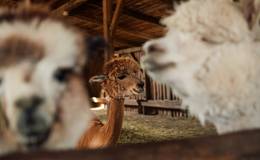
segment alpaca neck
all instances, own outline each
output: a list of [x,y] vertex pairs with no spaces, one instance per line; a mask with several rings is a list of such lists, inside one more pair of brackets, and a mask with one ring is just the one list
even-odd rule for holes
[[122,98],[111,98],[108,105],[108,112],[107,121],[105,125],[104,126],[105,131],[110,142],[107,143],[111,144],[115,144],[119,138],[122,127],[123,120],[124,114],[124,99]]

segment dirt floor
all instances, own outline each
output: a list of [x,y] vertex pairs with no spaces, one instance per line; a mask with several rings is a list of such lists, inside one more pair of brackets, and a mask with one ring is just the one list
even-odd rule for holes
[[[203,127],[200,124],[196,119],[192,117],[188,118],[174,118],[170,116],[161,116],[163,115],[150,116],[140,115],[135,112],[130,112],[126,111],[125,114],[122,133],[119,142],[120,144],[131,143],[138,143],[153,142],[165,140],[179,139],[195,137],[211,135],[217,134],[215,128],[211,125],[207,125]],[[94,111],[103,121],[106,119],[106,110]]]

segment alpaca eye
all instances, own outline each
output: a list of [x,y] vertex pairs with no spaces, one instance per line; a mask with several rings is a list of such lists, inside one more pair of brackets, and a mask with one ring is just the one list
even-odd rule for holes
[[218,42],[214,42],[214,41],[204,37],[203,37],[200,39],[204,42],[208,44],[212,44],[210,45],[215,44]]
[[54,79],[59,82],[62,83],[66,82],[68,79],[69,75],[73,73],[73,69],[71,68],[60,68],[56,70],[54,74]]
[[204,42],[208,43],[211,42],[207,39],[203,37],[200,39]]
[[3,82],[3,78],[0,77],[0,84],[1,86]]
[[124,80],[122,79],[126,78],[126,75],[124,74],[120,75],[119,75],[116,77],[120,80]]

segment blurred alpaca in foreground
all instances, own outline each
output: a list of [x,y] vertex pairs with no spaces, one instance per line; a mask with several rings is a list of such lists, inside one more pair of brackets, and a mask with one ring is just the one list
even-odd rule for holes
[[39,149],[63,149],[76,148],[80,139],[83,135],[91,126],[95,117],[90,110],[89,98],[85,89],[84,79],[81,70],[86,66],[88,59],[88,48],[93,48],[93,46],[84,45],[86,40],[82,33],[72,26],[64,22],[60,19],[55,18],[48,15],[48,10],[42,9],[42,6],[36,6],[28,5],[15,9],[9,9],[1,8],[0,15],[0,78],[1,82],[0,87],[1,104],[5,125],[0,134],[0,154],[7,153],[14,151],[25,151]]
[[[140,71],[139,65],[129,59],[117,59],[108,63],[105,71],[108,79],[103,79],[103,83],[111,97],[111,110],[107,123],[103,124],[97,119],[90,109],[89,98],[86,91],[82,71],[86,66],[89,59],[96,55],[87,56],[100,46],[100,39],[92,39],[91,43],[85,44],[86,39],[80,31],[59,19],[52,17],[48,14],[48,10],[41,9],[41,6],[23,6],[17,9],[0,9],[0,57],[1,61],[0,66],[0,88],[1,104],[0,106],[3,111],[1,115],[4,120],[5,124],[4,128],[0,131],[0,154],[9,153],[15,151],[27,151],[39,149],[73,149],[94,148],[105,147],[116,143],[120,133],[122,123],[123,105],[123,97],[127,95],[137,94],[143,90],[142,81],[132,75]],[[121,65],[126,62],[128,66]]]
[[259,9],[260,5],[259,0],[255,0],[241,1],[241,5],[229,0],[192,0],[179,5],[174,14],[162,20],[162,23],[167,26],[168,32],[164,37],[148,41],[143,47],[145,54],[142,58],[142,66],[151,77],[161,82],[169,84],[174,90],[183,100],[183,106],[188,106],[190,113],[198,117],[203,124],[206,121],[213,123],[216,127],[219,133],[223,133],[248,129],[260,128],[260,68],[259,64],[260,58],[259,31]]

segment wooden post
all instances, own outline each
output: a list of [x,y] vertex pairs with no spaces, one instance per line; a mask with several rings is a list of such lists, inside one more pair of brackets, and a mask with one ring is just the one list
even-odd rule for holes
[[161,98],[161,91],[160,86],[161,88],[159,81],[157,84],[157,100],[160,100]]
[[167,87],[168,86],[164,85],[164,100],[167,99]]
[[157,88],[157,84],[154,80],[153,82],[154,92],[154,100],[157,100],[157,94],[158,96]]
[[113,51],[112,40],[112,36],[109,28],[112,20],[112,0],[103,0],[103,27],[104,37],[107,42],[108,45],[107,46],[105,52],[105,61],[108,61],[109,59],[112,55]]
[[167,94],[166,92],[167,96],[167,100],[171,100],[171,88],[166,86],[166,90]]
[[108,44],[105,53],[105,60],[108,61],[113,55],[114,50],[113,46],[113,42],[116,29],[120,15],[122,11],[123,4],[123,0],[117,0],[116,7],[113,15],[112,9],[113,11],[113,4],[112,0],[103,0],[103,27],[104,37]]
[[145,75],[145,92],[146,100],[151,100],[153,98],[151,92],[152,92],[151,87],[151,83],[150,79],[148,75]]
[[120,15],[122,11],[123,5],[124,0],[117,0],[117,3],[115,11],[113,15],[110,27],[110,30],[112,37],[114,36],[115,32],[118,22]]

